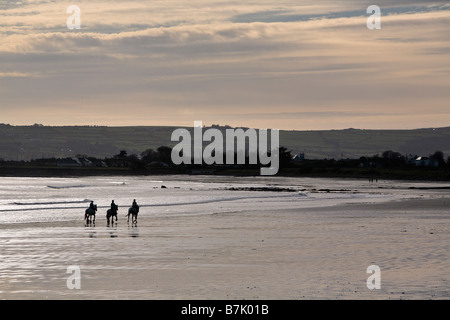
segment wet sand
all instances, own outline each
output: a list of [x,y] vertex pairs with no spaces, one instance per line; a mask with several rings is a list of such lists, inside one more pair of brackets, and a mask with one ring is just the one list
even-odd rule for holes
[[[190,216],[153,217],[141,216],[136,227],[128,224],[122,215],[117,226],[107,228],[104,216],[98,217],[95,227],[86,227],[82,221],[0,225],[0,299],[334,299],[450,299],[450,199],[443,195],[435,199],[410,200],[373,204],[350,204],[331,207],[273,211],[258,210],[245,212]],[[366,283],[369,275],[366,270],[369,265],[378,265],[381,270],[381,290],[368,290]],[[67,289],[67,279],[72,275],[67,273],[68,266],[79,266],[81,289]]]

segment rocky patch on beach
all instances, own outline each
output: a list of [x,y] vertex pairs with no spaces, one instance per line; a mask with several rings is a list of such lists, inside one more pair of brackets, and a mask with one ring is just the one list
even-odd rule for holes
[[301,189],[297,189],[286,187],[285,187],[263,186],[265,187],[233,187],[225,188],[225,190],[234,191],[254,191],[277,192],[303,192],[308,191],[306,192],[321,193],[333,193],[352,192],[352,190],[344,189],[307,189],[303,188]]
[[280,192],[297,192],[297,190],[291,188],[279,187],[233,187],[229,188],[225,188],[225,190],[236,191],[261,191]]

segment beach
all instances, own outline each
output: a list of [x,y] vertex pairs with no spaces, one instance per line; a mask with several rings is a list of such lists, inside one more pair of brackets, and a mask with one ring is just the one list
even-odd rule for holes
[[[450,295],[450,194],[443,183],[385,182],[370,185],[365,181],[345,181],[312,179],[238,178],[191,177],[184,185],[179,177],[142,181],[141,199],[150,190],[154,192],[141,209],[137,225],[127,222],[124,209],[119,209],[118,224],[107,226],[103,211],[99,211],[95,225],[86,225],[81,217],[73,215],[82,211],[71,204],[58,219],[49,219],[44,210],[46,199],[36,207],[35,199],[26,199],[30,215],[20,215],[3,195],[4,208],[0,215],[0,299],[289,299],[448,299]],[[74,203],[64,192],[73,194],[87,188],[102,190],[98,182],[93,186],[66,179],[51,183],[65,188],[44,188],[48,181],[43,182],[39,192],[53,192],[49,197],[63,193],[57,203]],[[230,191],[222,188],[238,188],[250,185],[260,185],[294,188],[296,192],[250,191]],[[114,197],[128,196],[126,187],[137,182],[118,177],[101,183],[114,184]],[[369,289],[367,268],[372,265],[380,267],[381,289]],[[67,269],[74,266],[79,270],[79,288],[69,288],[68,280],[72,275]],[[153,204],[173,196],[170,203]]]

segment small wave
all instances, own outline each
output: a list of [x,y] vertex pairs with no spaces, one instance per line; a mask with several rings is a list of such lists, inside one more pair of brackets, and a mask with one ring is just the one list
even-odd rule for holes
[[49,188],[56,189],[61,189],[78,188],[82,188],[87,186],[83,185],[77,185],[61,186],[54,186],[48,185],[50,186],[46,186]]
[[209,199],[199,200],[180,202],[160,203],[150,204],[144,204],[138,206],[142,207],[160,207],[177,206],[190,205],[205,204],[223,202],[229,202],[243,200],[264,199],[287,198],[292,198],[292,194],[285,194],[281,195],[275,195],[269,196],[271,195],[259,196],[245,196],[229,197]]
[[11,204],[18,205],[51,205],[62,204],[66,204],[83,203],[90,202],[90,200],[86,199],[82,200],[68,201],[60,201],[42,202],[14,202]]

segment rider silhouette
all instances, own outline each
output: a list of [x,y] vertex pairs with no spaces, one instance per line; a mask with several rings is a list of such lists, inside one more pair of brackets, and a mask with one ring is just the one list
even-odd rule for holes
[[118,209],[118,207],[114,202],[114,200],[112,200],[111,205],[111,211],[114,213],[116,213]]
[[[93,210],[94,214],[94,218],[95,216],[95,212],[97,211],[96,205],[94,205],[94,201],[91,201],[88,209],[89,209]],[[84,218],[86,219],[88,216],[88,210],[86,210]],[[95,217],[94,219],[95,222]]]
[[133,208],[137,208],[136,209],[139,213],[139,207],[136,201],[136,199],[134,199],[132,205]]

